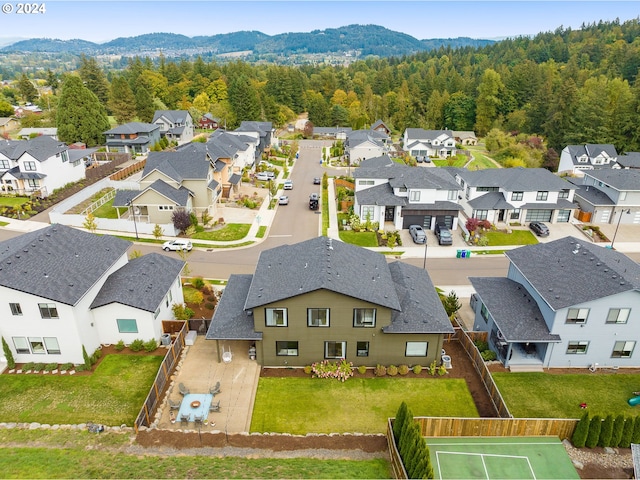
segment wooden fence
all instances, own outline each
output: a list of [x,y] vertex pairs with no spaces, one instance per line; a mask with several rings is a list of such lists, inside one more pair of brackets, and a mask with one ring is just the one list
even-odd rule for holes
[[136,419],[134,426],[136,432],[138,432],[139,427],[143,426],[148,427],[152,423],[151,420],[158,404],[166,388],[169,379],[180,356],[185,345],[185,339],[187,328],[187,322],[183,322],[182,328],[176,334],[159,369],[155,379]]
[[396,445],[393,433],[393,421],[396,419],[388,419],[386,434],[393,478],[400,479],[408,479],[408,475],[405,468]]
[[489,437],[522,437],[545,436],[556,436],[561,439],[571,438],[579,419],[512,418],[464,418],[442,417],[414,417],[414,420],[420,425],[422,437],[455,437],[459,436],[474,437],[478,436]]
[[85,177],[89,180],[97,181],[107,176],[119,165],[120,165],[131,159],[131,155],[127,153],[105,152],[97,152],[92,155],[98,161],[108,161],[108,163],[99,164],[95,164],[85,170]]
[[134,164],[130,165],[125,168],[118,171],[108,177],[112,180],[122,180],[139,171],[143,170],[146,163],[146,158]]

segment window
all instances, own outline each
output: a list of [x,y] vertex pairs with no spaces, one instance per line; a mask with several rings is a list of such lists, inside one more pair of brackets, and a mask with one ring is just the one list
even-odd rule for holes
[[375,323],[376,309],[370,308],[355,308],[354,311],[354,318],[353,327],[374,327]]
[[158,315],[159,316],[161,309],[161,308],[159,305],[158,307],[154,312],[154,319],[157,319]]
[[489,315],[488,309],[487,309],[485,304],[483,303],[481,306],[480,312],[482,317],[485,321],[485,323],[488,323]]
[[166,298],[166,307],[169,307],[169,305],[172,301],[172,293],[170,289]]
[[548,191],[538,191],[536,196],[536,200],[539,201],[546,201],[548,198]]
[[569,197],[570,190],[566,189],[564,189],[559,192],[558,197],[560,199],[568,199]]
[[374,185],[374,180],[359,180],[358,183],[358,185],[365,186],[370,186]]
[[325,358],[329,359],[330,358],[334,359],[337,358],[346,358],[346,342],[342,342],[326,341],[325,344]]
[[516,220],[520,218],[521,210],[519,209],[515,209],[511,211],[510,216],[511,219]]
[[455,190],[449,190],[448,193],[448,200],[456,200],[457,198],[457,191]]
[[170,205],[159,205],[158,208],[158,210],[163,211],[170,211],[174,210],[174,206]]
[[76,167],[80,165],[81,161],[80,159],[77,159],[73,161],[72,160],[71,165],[74,167]]
[[22,314],[22,312],[21,307],[19,303],[10,303],[10,307],[11,309],[12,315],[17,316],[21,316]]
[[36,171],[36,162],[32,161],[25,161],[24,164],[24,170],[27,171]]
[[475,218],[479,220],[486,220],[488,216],[488,210],[475,210],[473,213],[473,218]]
[[69,160],[68,152],[67,150],[63,150],[65,151],[61,152],[62,160],[64,162],[68,162]]
[[357,356],[360,357],[365,357],[369,356],[369,342],[363,341],[361,342],[357,342]]
[[287,327],[287,308],[265,308],[265,314],[266,326],[270,326]]
[[618,341],[614,343],[614,348],[611,357],[614,358],[630,358],[634,349],[636,341]]
[[477,193],[478,192],[495,192],[499,191],[499,187],[486,187],[480,186],[476,188]]
[[606,323],[609,324],[626,324],[630,313],[630,308],[611,308],[607,316]]
[[523,192],[521,191],[517,192],[512,192],[511,199],[513,201],[519,201],[523,200]]
[[59,345],[57,338],[53,337],[44,337],[43,339],[48,354],[59,354],[61,353]]
[[568,223],[571,215],[571,210],[567,209],[560,209],[562,210],[558,210],[556,221],[558,223]]
[[620,192],[618,200],[621,201],[626,200],[627,194],[627,192],[625,191],[621,191],[623,192]]
[[420,196],[421,192],[416,190],[411,190],[409,193],[410,197],[409,197],[411,202],[416,202],[420,201]]
[[409,357],[420,356],[426,356],[428,348],[428,342],[406,342],[406,347],[405,356]]
[[298,356],[298,341],[276,341],[276,356]]
[[566,323],[569,324],[585,324],[589,313],[589,309],[570,308],[568,311]]
[[24,337],[13,337],[13,341],[16,351],[17,354],[29,354],[30,352],[29,345],[26,338]]
[[40,314],[41,314],[41,318],[45,319],[52,318],[59,318],[58,315],[57,309],[55,305],[56,304],[39,304]]
[[31,348],[31,352],[34,354],[45,354],[46,352],[44,345],[44,343],[41,338],[37,337],[29,337],[29,343]]
[[407,187],[399,187],[398,190],[398,192],[402,193],[406,193],[408,191]]
[[5,160],[4,159],[0,160],[0,169],[8,169],[10,168],[9,164],[9,160]]
[[28,178],[27,183],[30,188],[38,188],[39,184],[38,180],[36,179],[29,179]]
[[135,319],[116,319],[119,333],[138,333],[137,322]]
[[568,343],[567,354],[586,354],[588,349],[589,341],[569,341]]
[[371,221],[374,217],[374,206],[362,206],[361,208],[362,216],[362,220]]
[[329,308],[307,308],[308,316],[308,327],[329,327]]

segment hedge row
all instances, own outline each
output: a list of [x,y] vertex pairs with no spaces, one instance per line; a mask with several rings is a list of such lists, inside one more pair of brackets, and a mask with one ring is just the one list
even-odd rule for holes
[[577,425],[572,438],[572,442],[575,447],[580,448],[584,447],[593,448],[597,446],[604,447],[614,447],[629,448],[631,443],[640,443],[640,416],[635,417],[620,415],[614,418],[613,415],[609,415],[603,419],[600,415],[596,415],[591,418],[588,412],[585,412]]
[[429,449],[421,435],[419,424],[414,421],[412,412],[403,401],[396,415],[393,425],[393,435],[405,469],[410,479],[421,479],[425,478],[430,479],[434,478],[434,473],[430,458],[430,453]]

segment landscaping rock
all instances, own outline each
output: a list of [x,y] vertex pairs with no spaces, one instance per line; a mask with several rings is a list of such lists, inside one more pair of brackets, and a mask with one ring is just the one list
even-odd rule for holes
[[40,428],[41,424],[36,422],[33,422],[29,424],[29,430],[33,430],[38,429]]
[[573,460],[572,462],[575,468],[580,470],[584,469],[584,464],[581,462],[577,460]]

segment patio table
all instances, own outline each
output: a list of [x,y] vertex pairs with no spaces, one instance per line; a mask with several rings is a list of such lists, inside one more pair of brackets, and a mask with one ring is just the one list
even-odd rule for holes
[[206,419],[208,415],[210,405],[213,398],[212,394],[188,394],[184,396],[179,409],[178,418],[180,418],[184,415],[188,416],[189,422],[193,422],[196,415],[200,416],[204,419]]

